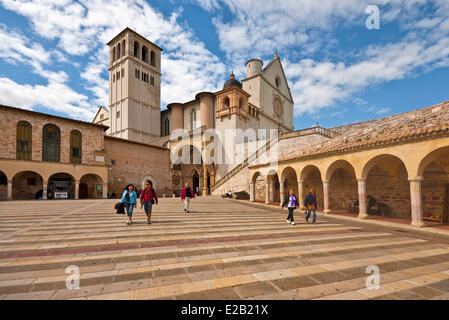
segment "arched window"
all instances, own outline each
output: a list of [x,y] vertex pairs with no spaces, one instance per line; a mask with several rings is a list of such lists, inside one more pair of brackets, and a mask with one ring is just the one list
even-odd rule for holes
[[166,120],[165,118],[164,125],[164,136],[168,136],[170,133],[170,123],[168,117]]
[[196,110],[192,110],[191,115],[191,130],[195,129],[196,127]]
[[230,107],[230,101],[229,97],[225,97],[223,101],[223,109],[226,109]]
[[118,60],[121,56],[121,45],[122,44],[118,43],[117,48],[117,58]]
[[48,124],[43,127],[43,142],[42,161],[55,162],[60,162],[60,130],[56,125]]
[[32,148],[31,150],[32,144],[32,128],[31,124],[25,121],[21,121],[17,124],[16,147],[16,160],[31,160]]
[[150,79],[150,84],[154,86],[154,76],[151,76]]
[[126,49],[125,51],[125,45],[126,43],[124,39],[122,42],[122,56],[126,55],[125,54]]
[[279,88],[281,81],[280,83],[280,79],[278,75],[275,79],[275,82],[276,88]]
[[134,44],[134,56],[137,57],[138,57],[139,47],[139,45],[137,41],[135,41]]
[[116,49],[117,48],[113,47],[112,54],[112,61],[113,63],[116,59]]
[[144,62],[148,62],[148,54],[147,56],[148,50],[146,46],[142,46],[142,59]]
[[82,162],[82,133],[77,130],[72,130],[70,134],[70,162],[72,163],[81,164]]
[[156,61],[155,53],[152,49],[151,51],[150,56],[150,63],[152,66],[156,66],[156,62],[155,59]]

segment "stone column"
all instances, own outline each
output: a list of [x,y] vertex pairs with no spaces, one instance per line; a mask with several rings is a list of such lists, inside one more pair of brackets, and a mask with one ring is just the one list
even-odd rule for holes
[[[284,200],[284,181],[280,181],[280,203],[281,207]],[[288,194],[288,189],[287,192]]]
[[255,182],[251,182],[250,185],[250,201],[253,202],[255,201]]
[[304,200],[305,200],[303,196],[304,182],[303,180],[299,180],[298,183],[298,195],[297,195],[299,203],[300,208],[303,208],[305,205]]
[[324,204],[324,208],[323,212],[324,214],[328,214],[330,213],[329,204],[329,182],[328,180],[324,180],[323,183],[323,190]]
[[367,210],[366,195],[366,179],[358,179],[358,185],[359,205],[359,216],[357,216],[361,219],[365,219],[368,218]]
[[265,202],[267,205],[270,201],[269,200],[269,179],[266,179],[265,182]]
[[75,183],[75,199],[79,199],[79,185],[80,181],[76,180]]
[[47,189],[48,183],[47,181],[43,181],[43,200],[47,200]]
[[203,195],[207,195],[207,170],[206,165],[203,165],[203,188],[202,192],[203,190]]
[[102,187],[103,193],[103,199],[107,199],[108,185],[107,183],[103,183]]
[[7,183],[7,200],[12,200],[12,186],[13,182],[12,180],[8,180]]
[[411,225],[421,227],[425,225],[423,221],[423,216],[422,193],[422,189],[421,189],[423,178],[422,176],[419,176],[411,178],[409,176],[410,186],[411,208],[411,216],[412,220]]

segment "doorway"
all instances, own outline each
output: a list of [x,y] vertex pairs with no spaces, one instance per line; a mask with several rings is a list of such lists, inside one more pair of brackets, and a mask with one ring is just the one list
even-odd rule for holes
[[86,183],[80,183],[79,186],[79,199],[87,199],[88,197],[88,187]]
[[197,195],[199,195],[199,177],[197,173],[195,172],[193,176],[193,192]]

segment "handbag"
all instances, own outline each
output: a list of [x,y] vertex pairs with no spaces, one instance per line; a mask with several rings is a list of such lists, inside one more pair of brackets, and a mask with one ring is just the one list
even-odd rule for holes
[[308,205],[308,209],[312,211],[313,209],[314,211],[314,206],[315,205],[312,204]]

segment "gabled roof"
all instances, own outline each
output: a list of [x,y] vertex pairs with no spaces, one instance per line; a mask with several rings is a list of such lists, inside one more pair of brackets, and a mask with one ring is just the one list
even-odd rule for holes
[[280,58],[277,55],[268,65],[264,67],[260,74],[261,75],[262,75],[277,61],[279,61],[279,66],[280,64],[282,74],[285,80],[286,80],[285,83],[286,83],[290,99],[294,103],[291,93],[287,78],[284,71]]
[[100,106],[97,112],[92,121],[93,122],[94,122],[98,115],[101,109],[104,109],[109,115],[109,111],[103,106]]

